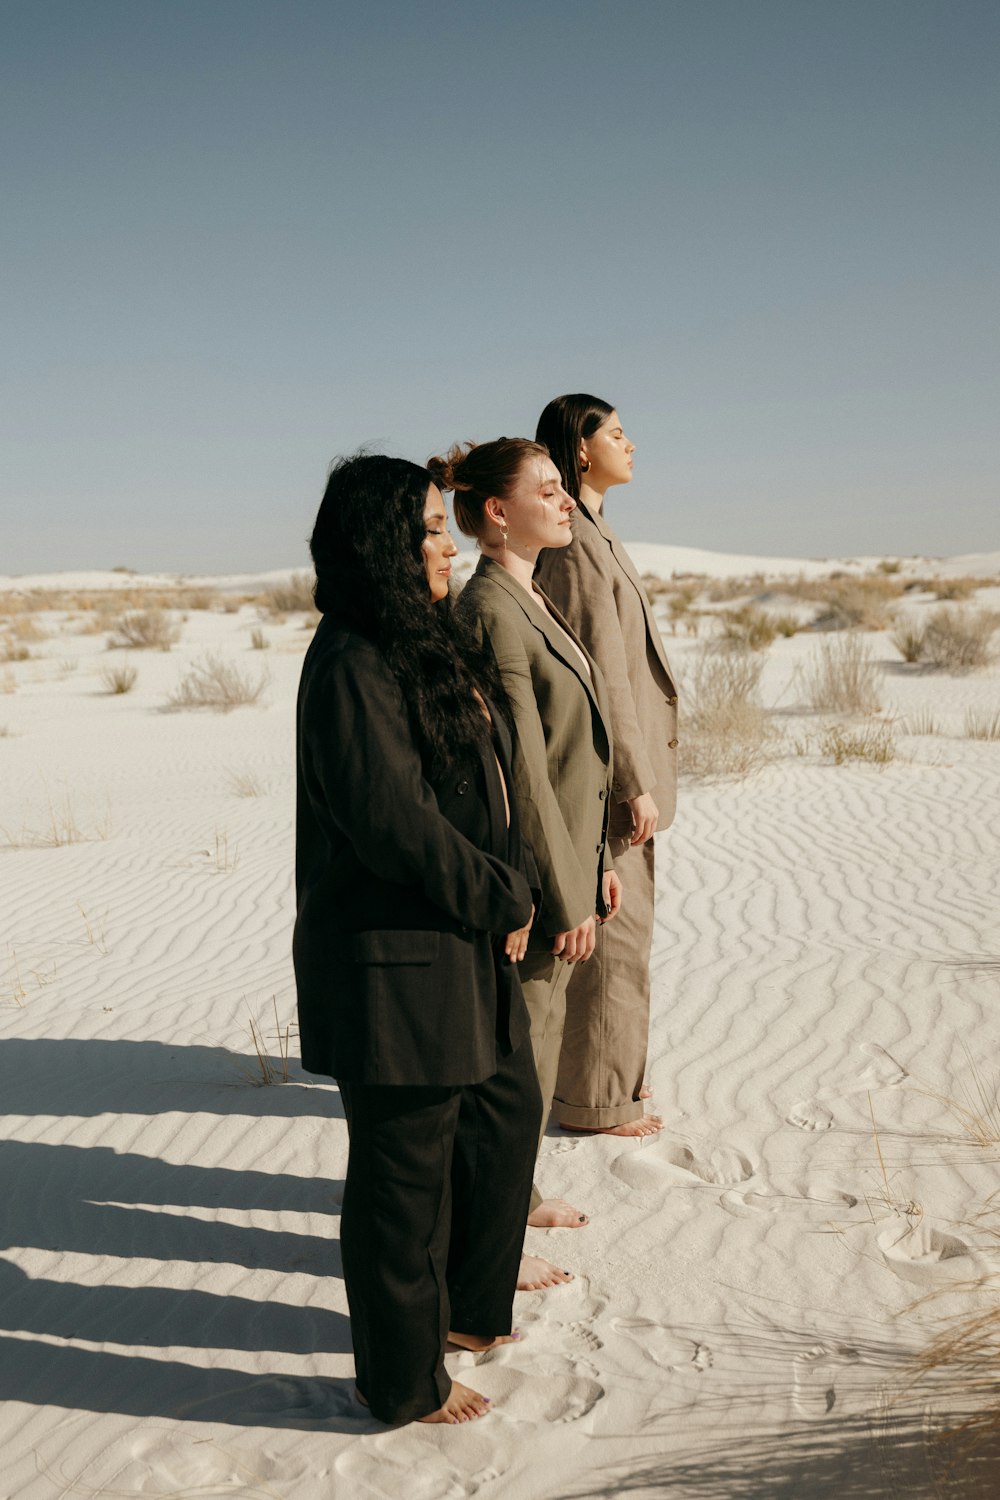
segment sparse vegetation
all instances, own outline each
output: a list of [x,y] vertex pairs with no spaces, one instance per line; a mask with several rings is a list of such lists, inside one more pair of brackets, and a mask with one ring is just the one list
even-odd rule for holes
[[186,673],[169,697],[169,705],[175,708],[206,708],[226,712],[240,706],[257,703],[269,680],[264,672],[254,680],[220,656],[209,653]]
[[680,762],[684,774],[700,778],[734,775],[745,776],[765,764],[767,743],[771,736],[766,714],[758,696],[763,659],[745,649],[715,649],[705,646],[698,651],[685,695],[688,706],[680,738]]
[[747,605],[739,609],[726,611],[720,617],[722,625],[722,640],[728,644],[756,651],[765,649],[772,644],[777,634],[777,627],[770,615],[754,605]]
[[897,580],[883,575],[865,575],[835,581],[816,596],[825,604],[815,622],[818,628],[831,630],[852,629],[878,631],[886,628],[891,622],[890,603],[901,596],[902,586]]
[[880,709],[877,669],[869,648],[858,635],[848,634],[841,639],[822,641],[805,669],[805,687],[808,700],[812,708],[819,711],[868,714]]
[[907,716],[904,722],[906,733],[919,736],[933,736],[941,733],[938,722],[930,708],[924,707]]
[[895,759],[896,748],[891,721],[872,719],[857,725],[848,726],[837,724],[825,726],[819,735],[819,749],[823,755],[832,758],[835,764],[840,765],[849,760],[860,760],[882,767]]
[[180,637],[180,627],[165,610],[159,607],[152,608],[123,615],[114,624],[114,635],[108,645],[114,647],[126,647],[136,649],[157,649],[168,652]]
[[785,638],[790,638],[797,634],[802,627],[801,623],[797,616],[789,612],[784,612],[771,615],[771,620],[777,633]]
[[0,693],[5,694],[14,694],[17,690],[17,680],[16,676],[11,668],[7,667],[0,674]]
[[1000,621],[992,614],[984,610],[966,611],[943,605],[933,611],[924,630],[921,659],[934,668],[956,672],[964,672],[981,668],[989,664],[994,655],[992,641]]
[[964,731],[967,738],[986,741],[1000,741],[1000,709],[980,710],[968,708],[965,715]]
[[306,572],[293,574],[286,583],[273,586],[262,595],[260,605],[270,616],[275,616],[298,612],[315,613],[315,605],[313,593],[315,585],[314,575]]
[[129,663],[120,663],[103,669],[101,673],[101,679],[109,693],[116,695],[124,695],[130,692],[136,681],[138,673],[136,667]]
[[4,639],[0,653],[0,659],[8,663],[25,661],[31,658],[31,652],[28,646],[19,641],[11,639]]
[[255,650],[262,650],[269,649],[271,644],[261,628],[258,626],[253,628],[251,635],[251,648]]
[[978,580],[967,577],[957,577],[953,578],[936,580],[932,585],[932,590],[936,598],[943,601],[963,601],[972,597],[980,585]]
[[240,771],[231,770],[226,774],[229,785],[234,794],[241,797],[258,797],[264,793],[265,787],[256,773],[250,770]]
[[897,620],[891,635],[891,639],[905,661],[915,663],[920,661],[924,644],[924,626],[902,618]]

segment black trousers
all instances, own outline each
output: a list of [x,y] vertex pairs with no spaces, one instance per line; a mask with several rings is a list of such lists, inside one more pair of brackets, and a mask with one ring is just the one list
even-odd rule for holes
[[460,1087],[386,1086],[339,1082],[349,1126],[350,1150],[341,1218],[341,1251],[350,1314],[358,1388],[380,1420],[397,1423],[428,1415],[446,1401],[452,1385],[443,1365],[448,1330],[491,1337],[511,1332],[512,1305],[529,1204],[542,1104],[529,1041],[523,1043],[482,1083]]

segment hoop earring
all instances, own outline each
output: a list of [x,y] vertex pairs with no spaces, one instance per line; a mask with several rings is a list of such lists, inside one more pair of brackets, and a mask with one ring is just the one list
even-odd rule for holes
[[585,474],[589,473],[591,467],[591,463],[589,459],[586,462],[580,465],[580,470],[581,474]]

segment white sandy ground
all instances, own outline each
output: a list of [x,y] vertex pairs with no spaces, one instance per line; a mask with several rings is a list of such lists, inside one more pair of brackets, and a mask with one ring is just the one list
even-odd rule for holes
[[[292,1022],[293,700],[307,634],[297,617],[264,626],[271,650],[250,650],[255,610],[190,614],[171,653],[134,652],[139,682],[128,697],[109,696],[99,672],[122,655],[52,615],[31,659],[0,670],[15,690],[0,696],[0,1096],[0,1398],[0,1498],[13,1500],[135,1496],[440,1500],[636,1495],[781,1500],[996,1495],[997,1453],[987,1449],[946,1471],[933,1435],[971,1409],[959,1382],[907,1391],[908,1361],[943,1315],[988,1306],[1000,1264],[999,1216],[978,1217],[998,1186],[998,1151],[973,1145],[932,1092],[962,1098],[974,1064],[992,1085],[1000,1031],[1000,920],[996,890],[1000,805],[1000,745],[961,738],[966,707],[1000,708],[998,668],[959,678],[905,669],[885,634],[868,637],[882,665],[885,707],[902,716],[931,707],[946,734],[899,737],[901,758],[882,771],[790,753],[747,781],[683,786],[677,825],[659,840],[650,1079],[667,1129],[646,1144],[549,1134],[540,1170],[542,1187],[591,1213],[586,1231],[531,1232],[530,1247],[577,1271],[573,1285],[516,1299],[523,1342],[486,1357],[449,1356],[452,1371],[494,1399],[492,1415],[466,1427],[383,1430],[352,1403],[349,1331],[336,1237],[347,1137],[336,1089],[308,1081],[293,1056],[288,1082],[255,1088],[251,1014],[278,1059],[272,996],[281,1028]],[[181,672],[208,648],[270,681],[263,703],[224,714],[161,711]],[[763,686],[790,743],[815,728],[792,679],[816,639],[803,634],[771,646]],[[80,842],[47,846],[53,822],[77,827]],[[677,637],[667,644],[681,666],[697,644]],[[258,795],[238,796],[234,777],[252,777]]]

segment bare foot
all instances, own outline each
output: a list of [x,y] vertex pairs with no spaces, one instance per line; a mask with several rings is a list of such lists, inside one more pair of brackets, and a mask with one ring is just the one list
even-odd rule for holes
[[639,1100],[647,1100],[653,1098],[653,1092],[649,1085],[644,1082],[640,1088],[639,1095]]
[[520,1331],[515,1329],[510,1335],[490,1336],[486,1335],[480,1336],[450,1331],[447,1336],[447,1341],[453,1345],[474,1352],[484,1352],[502,1344],[519,1341],[521,1337]]
[[[448,1398],[442,1407],[426,1416],[415,1420],[425,1423],[442,1423],[453,1424],[474,1419],[488,1413],[491,1398],[485,1397],[454,1380]],[[355,1397],[362,1406],[368,1408],[369,1404],[359,1389],[355,1388]]]
[[572,1281],[574,1278],[571,1272],[557,1268],[542,1258],[524,1254],[521,1258],[517,1282],[517,1290],[540,1290]]
[[640,1119],[611,1127],[585,1127],[562,1124],[562,1129],[579,1133],[612,1135],[618,1137],[634,1138],[650,1136],[660,1131],[663,1127],[663,1120],[659,1116],[647,1115]]
[[490,1398],[485,1397],[457,1381],[453,1381],[448,1399],[438,1410],[416,1420],[425,1423],[443,1423],[454,1424],[475,1419],[489,1413]]
[[527,1220],[528,1226],[542,1228],[581,1228],[589,1222],[587,1215],[582,1213],[564,1200],[544,1200],[532,1211]]

